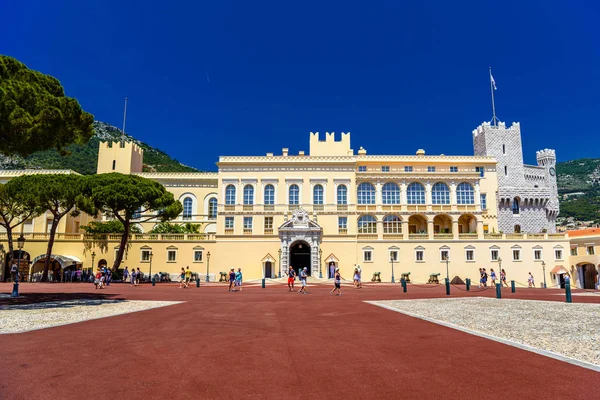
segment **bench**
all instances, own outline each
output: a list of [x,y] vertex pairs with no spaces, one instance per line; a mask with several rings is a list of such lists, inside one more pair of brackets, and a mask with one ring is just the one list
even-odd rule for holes
[[381,276],[380,278],[381,272],[376,272],[374,273],[373,274],[373,278],[372,276],[371,282],[381,282]]
[[406,272],[401,274],[401,279],[404,279],[406,283],[410,283],[410,276],[411,272]]
[[439,280],[438,278],[440,275],[440,273],[431,273],[428,282],[428,284],[439,284]]

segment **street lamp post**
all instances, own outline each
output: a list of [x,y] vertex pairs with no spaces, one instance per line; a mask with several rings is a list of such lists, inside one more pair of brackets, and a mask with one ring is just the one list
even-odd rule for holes
[[321,279],[323,278],[322,271],[322,250],[323,249],[319,248],[319,278]]
[[149,272],[150,280],[152,283],[152,267],[153,253],[154,252],[150,251],[149,256]]
[[[499,278],[496,282],[496,296],[499,300],[501,297],[502,283],[500,279]],[[498,260],[498,264],[499,268],[497,277],[498,276],[501,277],[502,265],[502,260],[499,256]]]
[[445,282],[446,290],[446,295],[450,295],[450,289],[449,270],[449,255],[447,252],[444,258],[446,263],[447,275]]
[[546,265],[544,261],[543,260],[541,264],[543,269],[543,274],[544,284],[543,282],[544,288],[547,288],[546,281],[545,269],[545,265]]
[[278,278],[281,278],[281,258],[282,252],[281,247],[278,251],[279,261],[279,265]]
[[393,283],[395,282],[394,269],[394,263],[396,254],[395,252],[391,252],[390,255],[390,259],[392,268],[391,272],[391,283]]
[[206,279],[207,284],[209,281],[209,273],[210,257],[211,255],[209,250],[207,253],[207,262]]
[[96,253],[94,252],[92,252],[91,257],[92,263],[91,261],[90,275],[93,276],[94,272],[94,262],[96,255]]
[[18,286],[19,288],[19,282],[18,284],[19,279],[20,267],[21,255],[24,244],[26,240],[22,234],[21,235],[17,240],[18,247],[19,251],[18,258],[18,262],[16,274],[15,279],[13,286],[13,290],[11,294],[11,297],[18,297],[19,295]]

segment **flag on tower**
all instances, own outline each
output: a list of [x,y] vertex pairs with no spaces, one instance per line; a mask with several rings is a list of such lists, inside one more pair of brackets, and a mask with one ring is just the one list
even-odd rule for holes
[[491,73],[491,69],[490,71],[490,76],[491,82],[493,86],[494,90],[497,90],[496,84],[494,79]]

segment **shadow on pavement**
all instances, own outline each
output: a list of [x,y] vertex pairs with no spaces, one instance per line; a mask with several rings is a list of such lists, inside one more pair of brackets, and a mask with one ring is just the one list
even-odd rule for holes
[[21,295],[17,298],[4,297],[0,298],[0,308],[7,309],[12,306],[33,305],[32,309],[66,307],[79,306],[88,304],[92,305],[96,305],[100,303],[113,302],[119,302],[126,299],[120,297],[116,294],[92,293],[82,293],[26,293]]

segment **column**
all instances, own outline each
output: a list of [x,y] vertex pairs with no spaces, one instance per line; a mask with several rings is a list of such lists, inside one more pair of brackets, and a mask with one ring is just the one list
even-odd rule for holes
[[477,231],[478,239],[482,239],[484,238],[483,221],[484,220],[477,220]]
[[377,225],[376,223],[377,231],[377,236],[379,240],[383,239],[383,216],[379,216],[377,219]]
[[434,238],[434,223],[433,219],[428,219],[427,222],[427,227],[428,239],[430,239],[430,240]]
[[377,181],[376,184],[376,197],[375,202],[376,200],[376,205],[377,209],[381,209],[380,208],[383,203],[382,196],[382,186],[380,181]]
[[450,204],[452,205],[452,209],[456,209],[455,205],[457,204],[456,190],[456,186],[455,182],[451,182],[450,187]]
[[409,238],[409,231],[408,216],[406,216],[401,217],[403,218],[401,222],[402,226],[402,230],[403,240],[408,240]]
[[479,181],[477,181],[474,186],[475,198],[475,205],[476,205],[478,210],[481,209],[481,203],[480,188]]
[[429,210],[432,203],[432,186],[430,182],[428,180],[425,185],[426,195],[426,199],[427,209]]
[[453,239],[455,240],[459,238],[459,233],[458,220],[453,218],[452,223],[452,229]]
[[406,207],[407,201],[407,186],[405,181],[402,181],[400,185],[401,193],[401,205],[403,206],[403,210],[406,210],[405,205]]

